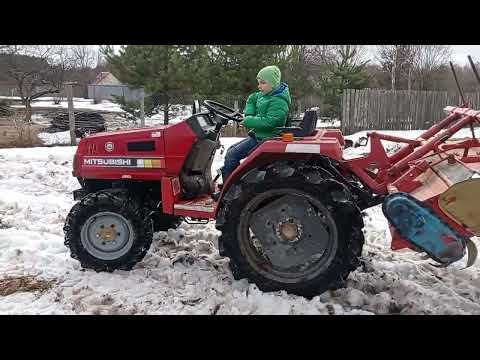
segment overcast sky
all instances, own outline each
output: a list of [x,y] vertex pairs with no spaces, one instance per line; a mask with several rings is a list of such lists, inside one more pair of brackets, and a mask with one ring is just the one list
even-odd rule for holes
[[[469,64],[467,56],[471,55],[472,59],[475,63],[480,61],[480,45],[451,45],[453,52],[451,61],[459,65],[464,65]],[[370,49],[370,56],[373,58],[376,47],[375,45],[369,45]]]
[[[452,59],[453,62],[462,65],[468,64],[467,55],[471,55],[474,62],[480,62],[480,45],[451,45],[453,50]],[[371,51],[371,56],[375,50],[375,45],[370,45]],[[120,45],[115,45],[115,49],[119,49]]]
[[480,62],[480,45],[453,45],[452,47],[454,51],[453,56],[452,54],[453,59],[452,60],[457,63],[460,64],[468,64],[468,60],[466,56],[471,55],[473,61],[476,62]]

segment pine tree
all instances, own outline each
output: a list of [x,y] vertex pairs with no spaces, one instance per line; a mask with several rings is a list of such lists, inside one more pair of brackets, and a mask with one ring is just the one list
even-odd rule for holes
[[[284,81],[288,83],[293,104],[296,104],[295,100],[299,99],[308,94],[311,94],[314,88],[313,86],[311,72],[312,66],[307,59],[307,46],[303,45],[290,45],[285,48],[283,61],[281,67]],[[301,113],[302,109],[296,109]],[[294,106],[290,107],[292,111]]]
[[272,65],[276,65],[282,68],[283,64],[282,53],[286,47],[282,45],[222,45],[215,46],[213,50],[214,64],[211,69],[212,73],[218,76],[212,79],[217,90],[224,93],[246,96],[257,89],[256,73],[265,66]]
[[164,116],[164,123],[168,124],[171,101],[178,96],[191,93],[195,88],[200,89],[199,85],[203,74],[204,58],[205,50],[200,46],[172,45],[129,45],[121,48],[119,54],[115,54],[112,48],[108,47],[103,50],[115,76],[121,81],[133,87],[144,87],[146,92],[152,95],[163,108]]
[[369,83],[369,77],[366,68],[368,61],[363,61],[359,55],[355,46],[349,45],[339,45],[335,47],[331,57],[321,65],[321,70],[317,78],[317,88],[327,109],[323,114],[331,116],[339,116],[341,112],[341,104],[342,94],[345,89],[359,89],[367,87]]

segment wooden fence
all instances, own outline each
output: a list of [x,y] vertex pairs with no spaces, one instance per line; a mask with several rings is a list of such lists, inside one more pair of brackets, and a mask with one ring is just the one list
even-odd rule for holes
[[[343,92],[343,106],[341,124],[342,132],[346,135],[365,130],[407,130],[426,129],[446,116],[444,106],[457,106],[461,104],[461,100],[459,94],[437,91],[400,91],[369,89],[358,90],[348,89]],[[474,109],[480,109],[480,92],[464,94],[466,101],[470,103]]]
[[248,131],[245,127],[241,126],[231,121],[227,125],[222,128],[221,132],[221,136],[224,137],[244,137],[248,136]]

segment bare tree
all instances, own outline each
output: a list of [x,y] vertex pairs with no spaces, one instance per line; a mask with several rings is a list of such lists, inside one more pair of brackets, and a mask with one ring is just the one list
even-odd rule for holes
[[335,64],[336,66],[357,65],[368,62],[367,55],[367,48],[363,45],[307,45],[305,51],[305,55],[306,61],[317,65],[326,64]]
[[362,88],[368,86],[369,79],[365,69],[366,64],[370,61],[367,56],[368,48],[363,45],[309,45],[306,50],[306,58],[312,70],[311,74],[313,86],[317,94],[321,99],[321,103],[322,113],[337,117],[341,108],[341,100],[342,92],[348,88]]
[[428,85],[428,81],[430,76],[447,64],[452,54],[452,50],[450,46],[442,45],[415,45],[415,57],[413,66],[416,77],[420,84],[420,89],[425,89]]
[[407,86],[408,90],[411,90],[412,82],[412,72],[416,54],[416,45],[378,45],[376,57],[380,63],[384,71],[388,72],[390,74],[391,82],[391,89],[394,90],[398,88],[398,84],[402,79],[407,78]]
[[66,71],[69,66],[68,56],[65,47],[50,45],[8,45],[6,49],[3,49],[3,54],[0,61],[4,62],[4,67],[8,76],[16,82],[16,86],[26,110],[26,121],[30,122],[32,113],[31,108],[31,101],[45,95],[59,93],[63,83]]
[[[51,81],[51,85],[59,89],[63,89],[63,84],[66,80],[69,71],[75,67],[75,59],[71,49],[67,46],[60,45],[53,48],[51,57],[50,61],[52,68]],[[59,96],[54,99],[55,103],[58,104],[61,100],[62,96],[59,92]]]
[[93,68],[97,65],[98,61],[99,51],[95,49],[92,45],[75,45],[71,47],[71,52],[75,63],[75,67],[83,71],[89,69]]
[[319,65],[324,64],[333,60],[334,56],[333,51],[333,45],[306,45],[305,55],[306,61],[311,64]]
[[362,66],[368,63],[370,60],[366,59],[367,49],[364,45],[333,45],[332,48],[333,57],[338,67],[357,66]]

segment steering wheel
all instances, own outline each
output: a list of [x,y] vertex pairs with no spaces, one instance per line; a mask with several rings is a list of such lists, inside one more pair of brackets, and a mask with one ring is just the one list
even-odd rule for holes
[[227,106],[217,102],[209,100],[204,100],[204,103],[205,107],[213,113],[216,114],[225,119],[234,121],[239,122],[243,120],[243,115],[239,112]]

